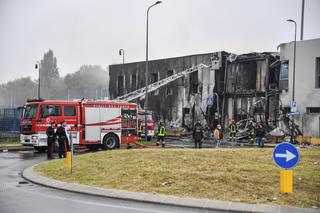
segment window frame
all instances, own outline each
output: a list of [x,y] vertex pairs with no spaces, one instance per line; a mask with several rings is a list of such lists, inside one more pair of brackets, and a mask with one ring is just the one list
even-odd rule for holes
[[[280,82],[282,79],[284,81],[285,80],[289,80],[289,60],[284,60],[286,61],[282,61],[280,67],[280,74],[279,78]],[[285,63],[287,66],[287,77],[286,78],[282,78],[282,67]]]
[[[41,104],[40,109],[40,118],[56,117],[62,116],[62,106],[58,104],[54,105],[56,104]],[[55,114],[51,115],[53,114],[50,114],[49,112],[47,116],[43,116],[42,111],[43,107],[46,107],[47,109],[48,106],[55,107],[53,108],[57,107],[61,110],[58,111],[60,112],[59,115]]]
[[[161,80],[160,79],[159,72],[155,72],[151,73],[150,77],[152,78],[150,80],[152,81],[150,83],[152,84],[157,82]],[[156,76],[156,79],[153,78]]]
[[137,88],[137,73],[132,73],[130,77],[131,77],[130,86],[131,90],[136,90]]
[[[320,114],[320,107],[306,107],[306,110],[307,114]],[[319,112],[310,112],[313,110],[317,110]]]
[[316,57],[315,60],[315,87],[316,89],[320,89],[320,57]]
[[[77,109],[75,105],[64,105],[63,108],[63,116],[70,117],[78,116],[77,115]],[[65,111],[67,107],[73,107],[74,109],[74,115],[66,115],[66,111]]]

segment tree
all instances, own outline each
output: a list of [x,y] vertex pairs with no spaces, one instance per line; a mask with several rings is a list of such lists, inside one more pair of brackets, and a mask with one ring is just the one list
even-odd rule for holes
[[37,89],[37,84],[28,77],[24,78],[22,78],[11,81],[5,84],[0,85],[0,107],[15,107],[24,105],[24,104],[28,98],[34,98],[36,97]]
[[67,93],[70,99],[79,99],[83,98],[96,99],[100,99],[108,96],[108,76],[106,71],[101,66],[95,65],[82,65],[78,71],[72,74],[68,74],[64,79],[64,84],[66,85]]
[[57,88],[56,85],[60,79],[59,73],[57,65],[57,60],[52,50],[49,50],[48,52],[44,54],[43,58],[40,63],[40,84],[41,96],[42,98],[51,99],[55,97],[56,96],[54,92],[57,92]]

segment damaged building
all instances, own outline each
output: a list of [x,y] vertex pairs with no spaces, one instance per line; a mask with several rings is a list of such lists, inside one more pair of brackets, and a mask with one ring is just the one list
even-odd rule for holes
[[225,92],[223,96],[222,115],[224,115],[224,119],[222,122],[226,125],[231,118],[237,121],[249,119],[253,119],[258,122],[262,122],[270,128],[273,128],[277,126],[278,116],[279,90],[278,86],[279,82],[279,57],[277,53],[251,53],[230,57],[226,64],[225,88]]
[[[224,61],[229,54],[225,52],[217,52],[213,53],[209,53],[149,61],[149,85],[160,80],[174,75],[199,64],[207,65],[209,67],[204,67],[193,73],[184,76],[170,83],[149,94],[149,109],[153,110],[155,115],[155,120],[163,120],[177,126],[185,126],[191,128],[195,121],[205,121],[207,112],[206,99],[208,96],[221,95],[224,87],[223,83],[224,75]],[[133,62],[135,63],[118,64],[109,66],[110,83],[109,86],[111,99],[112,99],[145,86],[145,62]],[[144,104],[144,99],[139,99],[135,101],[143,108]],[[210,115],[211,122],[215,119]],[[218,108],[216,103],[213,108]],[[213,116],[216,110],[212,110]],[[212,63],[215,65],[211,67]]]
[[[180,126],[191,128],[196,121],[200,121],[204,124],[211,126],[215,126],[219,123],[223,123],[227,127],[229,119],[241,120],[253,117],[258,121],[262,121],[273,127],[277,124],[278,113],[279,87],[278,89],[280,68],[279,57],[276,53],[254,53],[239,55],[237,56],[223,51],[210,53],[171,58],[155,60],[149,61],[149,84],[150,84],[174,75],[199,64],[208,65],[163,86],[149,94],[149,109],[153,110],[155,115],[156,120],[164,120],[172,126]],[[111,65],[109,67],[110,82],[109,87],[111,99],[114,99],[125,94],[136,90],[145,86],[145,61],[131,63]],[[135,100],[143,109],[144,105],[144,98],[140,98]],[[207,102],[210,99],[212,103]]]

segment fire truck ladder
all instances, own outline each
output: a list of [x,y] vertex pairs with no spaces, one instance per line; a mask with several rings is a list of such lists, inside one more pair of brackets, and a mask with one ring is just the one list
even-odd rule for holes
[[[156,90],[163,86],[164,86],[182,77],[192,73],[204,67],[204,68],[211,67],[204,64],[199,64],[197,65],[192,67],[175,74],[156,82],[149,85],[148,88],[148,93]],[[132,92],[126,94],[122,96],[117,97],[115,100],[118,101],[128,102],[144,96],[146,91],[145,92],[146,87],[142,87],[144,88],[141,88]]]

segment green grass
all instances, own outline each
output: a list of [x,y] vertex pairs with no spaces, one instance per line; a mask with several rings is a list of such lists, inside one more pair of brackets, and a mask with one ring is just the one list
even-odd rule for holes
[[141,140],[137,143],[147,146],[155,146],[156,145],[156,141],[149,141]]
[[101,187],[159,194],[173,195],[183,197],[205,198],[240,202],[274,204],[303,207],[320,207],[320,148],[314,148],[300,149],[301,157],[300,162],[294,169],[294,194],[279,194],[279,176],[280,170],[274,163],[272,159],[272,149],[243,149],[204,149],[200,150],[190,149],[140,149],[105,151],[75,156],[74,174],[70,175],[66,168],[65,160],[51,161],[36,168],[36,172],[53,178],[72,183],[77,183]]
[[0,145],[3,144],[19,144],[20,143],[19,139],[15,138],[12,138],[8,139],[0,139]]
[[1,143],[0,145],[0,151],[5,150],[27,150],[31,149],[30,150],[34,148],[31,146],[24,146],[20,145],[12,146],[1,146]]

